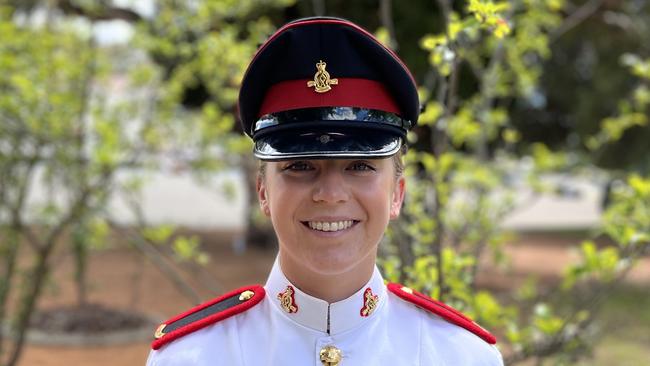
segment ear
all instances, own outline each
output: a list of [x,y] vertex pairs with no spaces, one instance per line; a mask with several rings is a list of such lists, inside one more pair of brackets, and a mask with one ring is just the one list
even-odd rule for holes
[[390,211],[390,220],[395,219],[399,216],[400,212],[404,199],[405,195],[406,183],[405,178],[402,176],[398,178],[398,179],[393,190]]
[[267,193],[266,184],[260,175],[258,173],[256,180],[256,188],[261,211],[263,212],[265,216],[270,217],[270,211],[268,197]]

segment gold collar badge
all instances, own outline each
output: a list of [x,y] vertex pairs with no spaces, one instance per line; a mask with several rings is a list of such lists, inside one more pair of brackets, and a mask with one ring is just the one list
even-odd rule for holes
[[364,293],[364,305],[361,309],[360,314],[362,317],[366,317],[372,314],[372,312],[376,309],[378,302],[378,296],[373,294],[371,288],[367,288]]
[[298,307],[296,303],[294,297],[295,291],[292,286],[287,286],[284,292],[278,294],[277,299],[280,300],[281,307],[288,313],[294,313],[298,312]]
[[318,93],[323,93],[327,92],[331,90],[331,85],[338,85],[338,79],[334,78],[330,78],[330,74],[325,70],[327,64],[321,60],[316,64],[317,71],[318,70],[314,76],[314,81],[308,81],[307,84],[308,87],[315,87],[315,91]]

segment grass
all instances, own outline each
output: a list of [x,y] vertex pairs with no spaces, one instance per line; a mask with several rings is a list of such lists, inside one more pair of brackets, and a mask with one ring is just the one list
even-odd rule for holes
[[584,360],[577,364],[580,366],[608,366],[612,365],[621,366],[637,366],[650,365],[650,347],[648,342],[643,343],[638,340],[625,339],[615,336],[606,336],[600,342],[600,344],[595,346],[593,358]]
[[584,366],[603,366],[607,365],[630,366],[650,365],[650,286],[643,287],[620,287],[613,291],[611,295],[606,301],[600,314],[601,337],[593,347],[593,357],[582,361],[577,365]]
[[[571,366],[650,366],[650,283],[642,287],[634,287],[627,285],[621,285],[610,293],[597,316],[595,324],[599,330],[597,337],[591,345],[592,353]],[[551,357],[540,363],[530,359],[520,364],[524,366],[556,366],[560,365],[564,366],[568,364]]]

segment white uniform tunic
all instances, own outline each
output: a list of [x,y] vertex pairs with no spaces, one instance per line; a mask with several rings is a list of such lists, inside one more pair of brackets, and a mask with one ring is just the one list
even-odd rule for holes
[[[218,366],[307,365],[322,366],[319,355],[324,347],[333,346],[340,350],[342,358],[339,366],[368,365],[444,365],[453,366],[474,365],[489,366],[504,365],[501,356],[497,349],[474,334],[404,300],[388,291],[381,275],[376,268],[368,284],[347,299],[331,304],[303,293],[287,280],[276,261],[265,286],[266,294],[264,300],[250,309],[175,340],[150,353],[146,366]],[[290,312],[286,311],[280,300],[290,286],[294,292]],[[367,310],[368,288],[376,301],[376,306],[363,316],[363,309]]]

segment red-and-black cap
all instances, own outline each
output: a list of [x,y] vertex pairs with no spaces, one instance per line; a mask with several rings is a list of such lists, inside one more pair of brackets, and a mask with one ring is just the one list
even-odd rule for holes
[[274,33],[257,51],[243,78],[239,96],[239,111],[243,129],[255,142],[254,155],[263,160],[277,160],[303,158],[385,157],[395,154],[404,144],[407,131],[416,124],[419,112],[419,103],[415,81],[405,65],[394,52],[383,45],[371,34],[354,23],[338,18],[318,17],[297,20],[287,24]]

